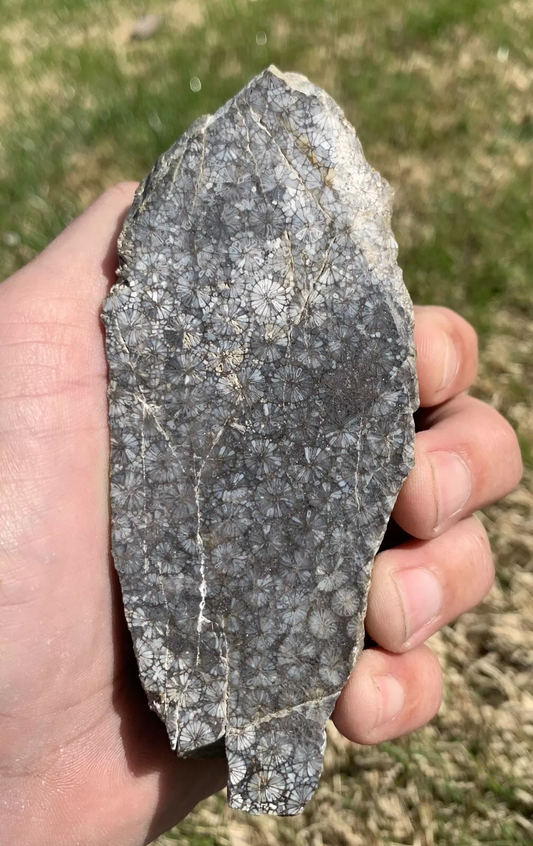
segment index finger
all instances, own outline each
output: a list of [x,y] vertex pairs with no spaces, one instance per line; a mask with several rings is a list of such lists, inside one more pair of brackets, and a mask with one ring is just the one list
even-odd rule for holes
[[417,351],[417,365],[421,408],[438,405],[464,391],[470,387],[477,375],[478,359],[477,336],[472,326],[462,317],[448,308],[437,306],[415,306],[415,343]]

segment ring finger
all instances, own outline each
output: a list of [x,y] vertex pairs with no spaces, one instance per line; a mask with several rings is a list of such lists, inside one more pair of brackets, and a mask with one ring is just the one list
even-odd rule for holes
[[373,571],[366,622],[367,633],[382,647],[391,652],[404,652],[420,644],[446,624],[481,601],[491,588],[494,577],[494,567],[487,535],[480,521],[474,516],[461,521],[441,536],[428,541],[413,540],[377,555]]

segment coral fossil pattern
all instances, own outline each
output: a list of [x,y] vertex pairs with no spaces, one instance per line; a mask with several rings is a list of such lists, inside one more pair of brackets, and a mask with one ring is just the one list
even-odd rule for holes
[[138,190],[119,240],[120,275],[104,306],[110,385],[112,548],[141,677],[151,705],[165,723],[172,746],[181,756],[227,755],[229,804],[253,813],[299,813],[316,788],[321,771],[327,719],[361,649],[370,569],[399,489],[413,463],[413,412],[417,404],[412,309],[396,260],[397,247],[390,229],[391,189],[366,162],[357,136],[332,98],[298,74],[283,74],[270,67],[214,115],[199,119],[160,159]]

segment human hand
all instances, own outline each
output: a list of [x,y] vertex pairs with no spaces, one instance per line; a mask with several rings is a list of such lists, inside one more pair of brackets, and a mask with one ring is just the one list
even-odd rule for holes
[[420,395],[415,444],[415,466],[402,487],[393,512],[393,519],[412,539],[377,554],[373,569],[366,620],[366,630],[379,647],[364,650],[337,704],[332,720],[346,737],[362,744],[373,744],[401,736],[426,724],[438,711],[442,694],[442,679],[438,659],[424,642],[445,625],[480,602],[489,592],[495,575],[489,542],[483,525],[473,512],[501,498],[517,485],[523,472],[518,442],[510,424],[490,406],[465,394],[477,375],[478,353],[476,332],[463,318],[446,308],[415,306],[415,338]]
[[[2,829],[7,841],[22,846],[70,844],[128,846],[148,842],[183,816],[202,798],[225,784],[224,762],[176,759],[160,720],[150,711],[139,683],[109,550],[107,374],[100,309],[116,268],[116,238],[136,186],[130,182],[109,190],[31,264],[0,285],[0,794],[3,800]],[[364,651],[333,715],[340,730],[358,742],[373,743],[415,729],[434,715],[440,701],[441,681],[436,659],[422,642],[439,627],[480,600],[492,582],[491,556],[483,529],[469,513],[515,486],[522,468],[513,429],[492,409],[461,394],[475,377],[477,359],[475,335],[466,322],[448,310],[427,308],[417,311],[416,335],[424,430],[417,435],[416,466],[402,490],[395,511],[396,522],[417,539],[377,556],[369,602],[368,631],[381,647]],[[459,478],[445,477],[452,453],[458,453],[469,470],[469,487],[461,493]],[[440,586],[441,608],[425,594],[433,574]],[[399,693],[388,677],[397,678],[403,693]],[[436,499],[437,484],[443,484],[444,496]],[[441,388],[446,367],[452,378]],[[420,627],[425,612],[432,619]]]

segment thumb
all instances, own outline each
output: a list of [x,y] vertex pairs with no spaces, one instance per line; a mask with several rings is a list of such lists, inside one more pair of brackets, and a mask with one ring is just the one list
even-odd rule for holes
[[0,399],[32,397],[63,392],[66,386],[106,376],[106,369],[100,315],[103,300],[114,279],[117,262],[116,241],[134,194],[136,183],[120,183],[109,189],[30,263],[0,285]]
[[16,288],[16,298],[29,296],[54,300],[63,298],[77,300],[82,308],[99,308],[109,286],[113,282],[117,263],[116,250],[116,241],[138,183],[134,182],[122,182],[108,189],[83,213],[74,221],[40,254],[21,270],[5,282],[2,287],[3,296],[8,296],[11,289]]

